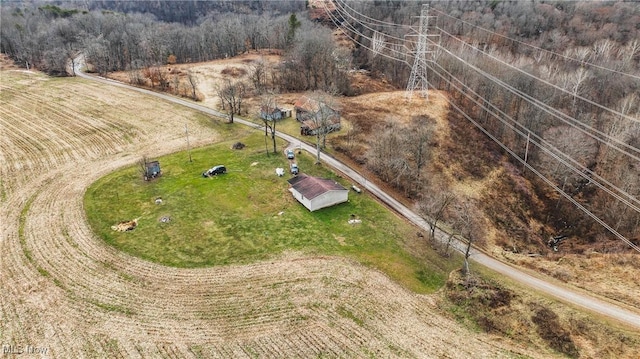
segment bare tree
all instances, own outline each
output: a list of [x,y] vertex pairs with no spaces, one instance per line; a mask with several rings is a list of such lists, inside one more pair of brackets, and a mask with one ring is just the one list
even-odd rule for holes
[[146,181],[148,180],[147,165],[147,163],[149,163],[148,157],[144,154],[138,161],[138,170],[143,179]]
[[259,94],[264,92],[266,88],[267,84],[267,67],[266,63],[262,58],[252,64],[250,67],[251,72],[249,76],[252,82],[254,87]]
[[429,156],[428,147],[433,134],[433,120],[425,116],[417,116],[412,119],[405,145],[407,149],[407,153],[414,167],[413,171],[410,172],[412,183],[407,186],[407,190],[418,192],[422,184],[422,178],[421,173],[428,160]]
[[426,220],[430,227],[430,240],[435,242],[435,231],[439,222],[444,219],[444,217],[448,208],[455,200],[455,196],[451,193],[438,189],[430,191],[430,195],[424,195],[417,205],[422,218]]
[[317,153],[316,160],[316,164],[320,163],[321,148],[326,147],[326,135],[331,132],[336,124],[336,120],[339,123],[340,114],[335,100],[334,93],[330,93],[323,91],[316,91],[309,97],[315,102],[316,106],[310,119],[315,128],[316,144]]
[[193,71],[188,71],[187,76],[187,80],[189,84],[191,91],[191,96],[194,101],[197,101],[197,89],[198,81],[197,77]]
[[275,97],[272,94],[261,96],[260,116],[262,120],[265,125],[265,136],[270,135],[273,145],[273,152],[276,153],[277,151],[276,138],[276,124],[279,117],[275,115],[274,111],[277,109],[277,105]]
[[377,134],[375,139],[373,140],[367,153],[367,166],[385,182],[392,183],[397,187],[401,186],[406,175],[411,170],[410,165],[404,153],[404,137],[403,128],[394,121],[386,121],[389,123],[385,127],[374,130]]
[[455,210],[457,219],[455,222],[454,226],[459,232],[462,240],[466,242],[466,246],[464,254],[464,261],[462,271],[466,275],[470,274],[469,263],[469,258],[471,254],[471,249],[474,243],[476,243],[482,239],[484,232],[484,230],[478,217],[478,212],[470,200],[466,200],[459,203],[455,206]]
[[583,178],[571,168],[557,160],[554,156],[566,155],[573,161],[587,168],[592,167],[596,160],[597,150],[596,141],[575,128],[566,126],[558,126],[546,130],[543,134],[545,145],[553,155],[545,153],[540,153],[536,163],[540,165],[542,173],[552,177],[564,190],[567,185],[575,188],[579,187],[579,183]]
[[247,91],[247,87],[245,83],[241,81],[233,82],[227,79],[224,85],[217,88],[217,92],[219,97],[221,101],[223,110],[228,109],[229,115],[229,123],[234,123],[234,114],[240,114],[242,103]]

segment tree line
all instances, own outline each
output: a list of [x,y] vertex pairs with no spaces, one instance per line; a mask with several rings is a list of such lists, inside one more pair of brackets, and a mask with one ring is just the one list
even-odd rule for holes
[[[52,75],[62,76],[71,75],[69,64],[81,50],[94,71],[103,75],[110,72],[126,70],[142,70],[154,72],[153,67],[174,63],[194,63],[235,56],[251,50],[268,49],[284,54],[285,59],[279,69],[264,69],[272,84],[281,91],[294,90],[336,89],[343,93],[348,91],[349,85],[345,72],[350,64],[350,54],[336,47],[329,29],[309,20],[302,14],[284,12],[304,8],[301,2],[216,1],[215,11],[204,12],[210,2],[191,1],[179,2],[163,2],[161,7],[156,8],[153,2],[99,2],[90,2],[86,9],[64,8],[49,4],[36,7],[11,3],[2,5],[1,21],[0,50],[15,60],[18,65],[28,68],[36,68]],[[152,11],[124,13],[108,10],[96,10],[97,5],[109,3],[117,10],[142,11],[144,6],[157,10],[176,7],[188,9],[196,5],[202,15],[196,19],[183,19],[180,11],[168,22],[158,20]],[[71,2],[68,6],[76,6],[77,2]],[[237,12],[221,12],[225,10]]]
[[[617,187],[636,199],[640,198],[640,166],[637,155],[640,148],[640,49],[640,4],[622,1],[591,2],[543,1],[512,2],[500,1],[448,1],[431,3],[430,15],[436,15],[442,49],[435,56],[429,80],[432,85],[449,93],[451,101],[508,148],[552,181],[558,187],[628,238],[640,237],[640,214],[602,188],[596,187],[592,180],[598,178],[609,189]],[[411,68],[392,59],[372,53],[376,32],[382,33],[389,47],[400,44],[398,40],[411,33],[408,28],[389,24],[412,25],[417,30],[421,4],[414,2],[365,2],[340,0],[338,5],[354,14],[355,19],[346,16],[338,17],[353,29],[351,35],[359,41],[353,54],[356,67],[369,69],[373,75],[388,79],[400,88],[406,84]],[[417,133],[410,126],[401,129],[385,128],[370,145],[385,160],[377,161],[371,152],[367,165],[383,178],[414,197],[421,192],[414,178],[401,178],[416,170],[411,149],[403,140]],[[547,185],[530,172],[522,170],[520,174],[532,182],[539,197],[548,199],[547,211],[540,220],[561,232],[568,232],[593,242],[608,235],[605,229],[577,210],[573,204],[552,194]],[[569,156],[565,164],[557,159],[561,153]],[[522,168],[519,162],[512,158],[514,168]],[[581,174],[570,167],[583,169]],[[534,138],[541,146],[532,145]]]
[[[599,215],[615,224],[616,229],[631,237],[640,235],[640,215],[593,186],[540,147],[528,146],[529,138],[519,134],[487,111],[486,105],[495,105],[531,134],[561,150],[590,171],[638,198],[640,194],[640,169],[636,161],[570,126],[513,91],[538,99],[565,116],[569,116],[606,135],[610,140],[636,149],[640,147],[639,121],[629,121],[628,117],[637,118],[640,111],[639,65],[640,61],[640,5],[622,1],[592,2],[545,1],[509,2],[493,1],[436,1],[430,5],[443,32],[442,45],[448,52],[438,52],[436,62],[442,74],[431,79],[437,88],[449,91],[455,104],[476,119],[498,139]],[[163,64],[199,62],[234,56],[250,50],[267,49],[283,54],[283,60],[275,69],[258,63],[250,77],[257,92],[323,90],[331,93],[350,94],[348,71],[353,68],[369,70],[371,74],[388,80],[399,88],[405,88],[411,69],[405,64],[371,53],[373,31],[352,19],[342,19],[363,34],[353,50],[336,45],[330,28],[308,19],[302,12],[306,4],[298,1],[230,1],[130,2],[93,1],[85,3],[69,2],[65,8],[45,2],[3,3],[0,21],[0,51],[12,57],[20,66],[37,68],[53,75],[69,75],[69,63],[81,50],[97,73],[127,70],[155,79],[160,87],[169,81],[156,68]],[[423,191],[425,162],[428,158],[429,120],[417,118],[409,125],[411,136],[403,129],[390,127],[378,129],[379,136],[372,142],[369,169],[413,197]],[[388,24],[417,25],[421,1],[341,1],[353,10]],[[575,223],[576,233],[594,239],[603,233],[578,215],[568,202],[559,201],[552,211],[557,223],[569,221]],[[400,39],[411,33],[407,27],[390,27],[381,24],[372,26],[380,33]],[[455,89],[455,79],[464,84],[464,92]],[[546,196],[547,192],[541,183],[537,187],[540,196]],[[613,115],[594,103],[615,110]],[[498,85],[496,78],[515,90]],[[397,41],[392,45],[401,50],[402,45]],[[517,68],[538,78],[534,79]]]

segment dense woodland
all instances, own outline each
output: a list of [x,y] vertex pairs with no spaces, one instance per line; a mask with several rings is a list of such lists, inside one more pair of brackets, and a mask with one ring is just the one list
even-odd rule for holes
[[[591,242],[615,237],[591,217],[576,209],[576,205],[583,206],[631,241],[640,237],[640,65],[640,3],[619,1],[436,1],[431,3],[431,14],[437,16],[441,49],[434,54],[430,83],[436,88],[449,91],[453,104],[462,111],[451,113],[461,122],[465,114],[476,122],[497,142],[487,146],[487,160],[498,164],[503,154],[513,175],[509,189],[517,194],[520,203],[504,210],[514,215],[493,215],[494,224],[509,235],[528,238],[530,250],[540,245],[541,238],[532,239],[528,233],[535,232],[526,217],[533,216],[554,234],[567,234]],[[393,57],[372,53],[376,36],[394,49],[403,49],[402,39],[416,27],[422,2],[406,1],[340,1],[334,2],[337,8],[327,16],[311,16],[304,1],[144,1],[140,2],[110,1],[60,2],[17,1],[2,2],[0,50],[14,59],[17,64],[60,76],[71,75],[68,64],[81,50],[96,72],[103,74],[121,70],[137,70],[150,75],[155,67],[169,63],[193,63],[234,56],[250,50],[269,49],[284,56],[280,66],[262,70],[267,81],[254,81],[255,88],[267,85],[282,91],[322,90],[353,95],[347,74],[355,69],[366,70],[374,77],[383,78],[402,90],[408,81],[411,68]],[[428,120],[418,118],[407,128],[383,128],[371,143],[365,166],[415,199],[436,187],[424,177],[430,138]],[[331,31],[341,26],[354,41],[353,49],[337,46]],[[460,179],[486,176],[486,169],[476,166],[460,174]],[[573,199],[559,197],[534,171],[538,172]],[[526,158],[529,169],[524,168],[518,159]],[[532,185],[521,185],[516,178],[523,178]],[[446,193],[446,185],[439,184],[438,191]]]

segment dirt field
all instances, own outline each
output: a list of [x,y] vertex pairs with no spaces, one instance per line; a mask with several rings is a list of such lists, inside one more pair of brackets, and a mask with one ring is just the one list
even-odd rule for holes
[[135,163],[143,154],[152,157],[186,148],[183,129],[188,122],[192,147],[216,141],[217,135],[190,111],[139,94],[75,79],[50,79],[38,74],[4,69],[0,74],[0,153],[1,159],[0,260],[0,344],[46,352],[44,357],[69,358],[94,357],[125,358],[148,357],[192,358],[201,357],[390,357],[505,358],[521,356],[554,357],[550,352],[536,352],[492,336],[471,332],[437,311],[436,296],[417,296],[405,290],[380,273],[340,258],[303,257],[293,252],[271,261],[249,265],[190,270],[164,267],[119,253],[95,238],[86,222],[81,198],[91,182],[118,168]]

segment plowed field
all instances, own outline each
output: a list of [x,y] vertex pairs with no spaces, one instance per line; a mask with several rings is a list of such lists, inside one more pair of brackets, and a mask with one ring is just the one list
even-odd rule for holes
[[554,356],[548,353],[533,353],[488,335],[471,332],[438,312],[435,297],[414,295],[376,271],[341,258],[306,257],[290,252],[277,260],[252,264],[198,269],[179,269],[162,266],[120,253],[105,244],[92,233],[86,221],[82,203],[84,191],[95,180],[116,169],[136,162],[142,155],[155,156],[185,149],[184,124],[188,123],[191,147],[213,142],[220,137],[199,114],[138,93],[76,79],[52,79],[33,73],[5,70],[0,72],[0,254],[0,342],[4,350],[44,352],[46,357],[65,358],[97,357],[112,358],[160,357],[167,358],[230,357],[380,357],[493,358],[523,356]]

